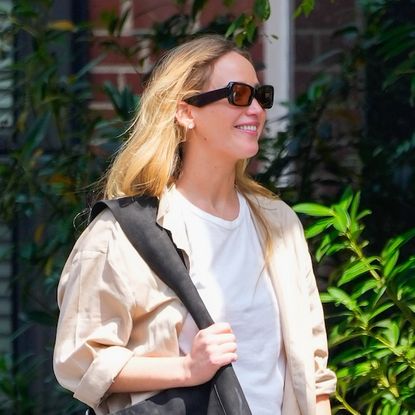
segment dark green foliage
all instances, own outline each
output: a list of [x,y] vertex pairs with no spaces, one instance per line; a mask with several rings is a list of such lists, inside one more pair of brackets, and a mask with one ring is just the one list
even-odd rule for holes
[[[344,46],[321,57],[321,62],[331,62],[312,82],[306,92],[288,106],[287,129],[275,138],[265,139],[262,157],[264,169],[256,178],[282,194],[284,199],[296,203],[307,199],[322,203],[299,205],[298,210],[319,218],[306,230],[316,260],[324,262],[318,269],[322,285],[328,289],[322,296],[330,315],[327,321],[330,336],[331,362],[339,375],[338,402],[332,405],[338,413],[367,414],[411,414],[415,411],[414,392],[414,321],[415,317],[414,246],[415,220],[412,214],[415,198],[415,149],[414,145],[415,127],[412,85],[415,73],[413,23],[415,2],[368,1],[359,3],[368,25],[360,27],[350,25],[339,30],[333,35],[343,40]],[[350,192],[344,195],[340,203],[332,204],[339,192],[348,185],[361,190],[353,196]],[[360,194],[363,202],[370,210],[358,212]],[[362,239],[364,215],[366,228]]]
[[331,256],[338,260],[328,262],[331,269],[327,292],[321,295],[322,301],[327,304],[331,355],[330,361],[338,377],[337,399],[339,403],[334,405],[333,414],[345,410],[352,414],[378,415],[387,414],[411,415],[415,406],[415,284],[415,255],[401,255],[401,250],[415,235],[415,228],[389,240],[380,252],[370,254],[370,242],[365,239],[363,218],[372,213],[366,210],[359,211],[360,192],[353,194],[349,189],[344,193],[339,202],[328,207],[320,204],[306,203],[295,206],[295,211],[318,218],[305,230],[308,237],[317,239],[316,260],[323,263]]
[[[263,153],[264,169],[257,178],[273,188],[279,188],[283,196],[290,201],[309,200],[329,202],[348,184],[362,191],[362,200],[372,211],[382,207],[380,213],[370,216],[367,221],[368,232],[375,249],[380,249],[387,239],[394,234],[415,226],[415,216],[410,214],[415,203],[415,123],[412,86],[415,82],[414,39],[415,27],[412,16],[415,12],[415,2],[411,0],[397,1],[359,1],[361,11],[366,23],[360,27],[352,24],[338,30],[332,35],[340,46],[321,57],[318,63],[326,68],[314,78],[307,90],[288,105],[288,128],[277,137],[266,140]],[[406,249],[415,246],[412,241]],[[279,153],[282,157],[273,157]]]

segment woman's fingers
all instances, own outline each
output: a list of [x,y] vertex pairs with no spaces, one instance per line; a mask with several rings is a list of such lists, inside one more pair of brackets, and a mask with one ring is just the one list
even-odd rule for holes
[[191,353],[185,357],[185,364],[189,374],[189,381],[193,384],[199,384],[210,380],[219,368],[233,362],[238,358],[236,352],[237,348],[236,339],[228,323],[216,323],[211,326],[198,332],[193,341]]

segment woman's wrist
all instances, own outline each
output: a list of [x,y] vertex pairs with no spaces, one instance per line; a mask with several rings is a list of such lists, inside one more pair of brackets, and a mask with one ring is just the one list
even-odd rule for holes
[[330,395],[326,394],[324,395],[318,395],[316,398],[316,415],[330,415],[331,413],[331,408],[329,396]]
[[159,390],[177,387],[192,386],[192,380],[187,367],[185,355],[178,357],[133,357],[123,368],[116,377],[110,389],[110,392],[139,392],[155,390]]

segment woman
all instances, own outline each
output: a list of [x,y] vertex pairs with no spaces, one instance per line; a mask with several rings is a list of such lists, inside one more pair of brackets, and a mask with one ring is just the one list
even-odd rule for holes
[[156,67],[142,97],[141,104],[129,138],[117,156],[107,176],[105,192],[107,199],[136,194],[150,194],[159,198],[158,223],[170,231],[175,244],[182,251],[192,279],[216,323],[200,332],[174,293],[154,275],[128,241],[109,210],[100,214],[78,240],[64,268],[58,291],[60,313],[54,357],[54,369],[60,383],[99,414],[107,414],[132,405],[165,388],[196,385],[208,381],[221,366],[232,362],[253,414],[320,415],[331,413],[328,395],[335,389],[335,375],[326,367],[327,351],[323,314],[301,225],[292,210],[245,174],[246,161],[257,153],[259,137],[264,126],[266,108],[272,107],[273,91],[272,86],[261,86],[248,55],[224,38],[212,35],[193,40],[169,52]]

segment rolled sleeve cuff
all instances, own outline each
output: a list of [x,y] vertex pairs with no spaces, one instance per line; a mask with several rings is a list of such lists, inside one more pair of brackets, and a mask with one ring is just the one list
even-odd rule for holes
[[336,386],[337,380],[335,373],[329,369],[319,371],[316,375],[316,396],[322,395],[326,395],[332,394],[336,390]]
[[92,407],[97,407],[112,384],[115,378],[126,364],[133,357],[133,352],[123,347],[114,346],[101,350],[88,369],[74,392],[74,397]]

